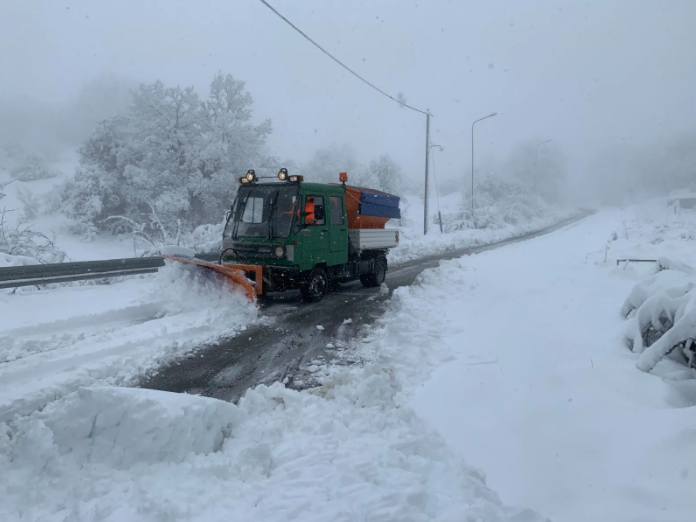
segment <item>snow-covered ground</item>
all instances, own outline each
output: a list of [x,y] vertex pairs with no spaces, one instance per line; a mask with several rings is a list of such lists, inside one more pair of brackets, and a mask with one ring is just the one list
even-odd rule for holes
[[[517,236],[546,228],[578,214],[578,209],[569,209],[549,207],[543,216],[496,228],[469,229],[442,233],[437,223],[430,222],[427,236],[423,234],[423,199],[411,196],[402,198],[402,215],[400,241],[399,247],[390,251],[390,262],[397,263],[430,255],[473,246],[498,242]],[[462,195],[459,191],[440,198],[440,207],[443,217],[454,214],[462,209]],[[431,221],[437,218],[437,209],[430,206]],[[396,226],[388,222],[387,227]]]
[[[459,520],[463,518],[525,522],[543,520],[531,510],[507,508],[486,484],[482,473],[470,467],[416,416],[406,403],[415,386],[423,382],[430,370],[451,355],[430,345],[446,329],[437,310],[423,304],[443,296],[441,287],[424,282],[411,293],[399,293],[387,318],[390,330],[376,332],[371,344],[382,356],[366,367],[334,370],[319,391],[295,392],[278,385],[251,390],[238,406],[200,398],[106,386],[127,384],[132,377],[219,335],[232,335],[255,317],[255,311],[214,281],[196,281],[185,267],[171,267],[157,274],[103,285],[76,286],[39,292],[28,289],[2,296],[0,332],[0,467],[7,472],[0,475],[0,519],[5,520],[208,520],[362,520]],[[31,490],[22,486],[31,479]]]
[[[690,261],[691,217],[654,203],[624,210],[607,210],[553,234],[501,249],[446,262],[423,273],[413,286],[398,289],[378,326],[347,355],[367,362],[362,367],[322,369],[326,377],[321,388],[298,393],[277,385],[250,390],[237,406],[199,397],[123,388],[133,377],[217,337],[235,334],[257,319],[255,310],[224,286],[184,267],[169,267],[156,275],[99,284],[0,295],[0,520],[120,521],[139,520],[473,520],[529,522],[543,520],[629,522],[684,522],[692,520],[691,499],[696,488],[696,451],[691,388],[636,369],[638,355],[626,349],[627,324],[620,315],[621,307],[634,285],[650,276],[651,265],[615,266],[615,258],[648,256]],[[399,260],[476,243],[476,232],[465,231],[459,239],[431,236],[421,244],[415,239]],[[480,243],[498,240],[551,224],[568,214],[558,213],[547,223],[481,233]]]
[[[438,285],[445,296],[427,303],[443,315],[438,324],[451,324],[433,333],[433,343],[450,353],[454,360],[438,368],[410,402],[418,415],[445,438],[451,447],[487,473],[489,483],[506,502],[531,506],[555,521],[646,521],[685,522],[693,519],[692,497],[696,487],[696,435],[693,412],[696,397],[685,397],[683,388],[636,369],[637,355],[630,352],[625,345],[626,326],[620,315],[621,305],[635,283],[644,280],[648,266],[623,269],[594,259],[607,238],[622,223],[625,212],[603,212],[563,230],[531,241],[447,263],[423,276],[422,284]],[[682,242],[681,253],[691,255],[689,242]]]
[[648,202],[635,205],[614,212],[615,222],[605,242],[592,256],[594,260],[603,262],[605,255],[608,263],[614,263],[620,259],[656,259],[663,257],[687,261],[696,259],[692,246],[696,238],[696,212],[687,210],[679,210],[675,212],[674,208],[667,203],[667,198],[659,198]]
[[[486,484],[483,474],[469,466],[417,417],[404,401],[432,368],[448,357],[447,351],[427,346],[438,337],[438,310],[429,308],[422,299],[442,295],[440,287],[425,282],[415,293],[400,293],[388,319],[391,331],[377,332],[374,346],[386,347],[381,360],[363,367],[337,371],[319,389],[302,392],[287,390],[280,384],[250,390],[237,406],[199,397],[116,387],[82,387],[50,403],[42,410],[24,415],[7,412],[0,424],[0,520],[147,521],[299,520],[444,521],[470,520],[535,522],[544,520],[531,510],[507,508]],[[62,366],[60,360],[51,362],[39,377],[49,378],[55,371],[68,375],[87,378],[84,384],[105,382],[92,377],[106,368],[126,367],[126,375],[153,349],[138,343],[126,358],[93,370],[83,359]],[[2,389],[3,396],[23,396],[38,375],[32,373]],[[401,348],[392,333],[412,334]],[[155,336],[148,337],[156,352],[166,353]],[[431,328],[417,327],[419,320],[432,320]],[[91,344],[71,347],[77,356]],[[186,331],[178,333],[189,339],[196,338]],[[178,323],[186,314],[171,316]]]
[[[100,236],[93,241],[85,242],[80,235],[70,233],[71,220],[56,210],[59,187],[73,174],[78,162],[77,152],[65,151],[65,158],[50,165],[55,177],[30,181],[22,181],[12,178],[8,172],[0,167],[0,186],[5,185],[0,191],[3,195],[0,199],[0,212],[6,210],[5,218],[7,227],[30,227],[49,236],[55,234],[56,246],[67,254],[68,258],[74,261],[82,261],[102,259],[112,259],[133,257],[134,251],[133,240],[124,237]],[[0,267],[4,265],[0,260]]]
[[543,520],[532,511],[508,509],[505,505],[529,506],[555,521],[692,521],[691,495],[696,487],[693,416],[679,391],[669,383],[635,369],[637,356],[626,349],[620,307],[635,282],[646,276],[645,270],[619,268],[590,259],[621,220],[620,212],[604,212],[550,235],[502,249],[447,262],[422,274],[415,285],[396,290],[388,311],[369,337],[354,348],[367,363],[363,368],[333,369],[321,388],[303,392],[289,391],[279,384],[250,390],[238,406],[197,397],[109,387],[83,388],[49,404],[43,411],[12,418],[0,430],[0,495],[2,520],[268,520]]
[[129,278],[106,285],[92,284],[37,291],[27,287],[13,294],[6,290],[0,293],[0,421],[10,418],[17,413],[26,414],[57,398],[75,391],[78,387],[96,384],[123,384],[169,360],[183,355],[216,338],[233,335],[257,317],[256,308],[249,306],[244,296],[232,291],[214,274],[207,274],[185,266],[175,264],[164,268],[154,275]]

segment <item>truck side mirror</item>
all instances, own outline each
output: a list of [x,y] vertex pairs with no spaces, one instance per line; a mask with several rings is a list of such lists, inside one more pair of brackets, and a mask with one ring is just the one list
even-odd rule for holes
[[316,221],[321,221],[325,219],[325,210],[323,206],[317,206],[315,209],[315,217]]
[[226,224],[229,220],[231,214],[231,210],[227,210],[225,214],[225,222]]

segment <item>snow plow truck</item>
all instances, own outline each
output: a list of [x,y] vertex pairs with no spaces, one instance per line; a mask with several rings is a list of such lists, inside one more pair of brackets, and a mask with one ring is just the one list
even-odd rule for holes
[[168,259],[196,265],[220,273],[245,291],[250,301],[256,302],[258,296],[274,292],[298,289],[306,302],[317,302],[323,299],[332,284],[360,280],[365,287],[379,287],[386,278],[388,251],[399,244],[399,230],[384,228],[388,220],[400,218],[399,197],[376,190],[347,185],[347,173],[339,173],[339,183],[322,184],[305,182],[302,176],[289,174],[283,167],[274,182],[261,182],[252,169],[239,179],[240,187],[231,209],[227,211],[220,255],[217,263],[205,262],[175,248],[162,250],[161,255]]

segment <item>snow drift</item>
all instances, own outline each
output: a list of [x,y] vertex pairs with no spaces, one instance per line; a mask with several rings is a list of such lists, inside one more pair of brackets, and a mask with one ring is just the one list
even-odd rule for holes
[[[79,390],[61,402],[52,404],[25,425],[24,430],[14,443],[14,452],[21,455],[33,436],[45,427],[51,432],[52,446],[59,455],[70,455],[71,460],[82,465],[106,465],[119,469],[126,469],[139,464],[182,463],[189,454],[206,454],[220,450],[224,439],[238,419],[237,409],[231,404],[197,396],[177,395],[148,390],[114,387],[79,388]],[[42,468],[50,463],[38,462]]]

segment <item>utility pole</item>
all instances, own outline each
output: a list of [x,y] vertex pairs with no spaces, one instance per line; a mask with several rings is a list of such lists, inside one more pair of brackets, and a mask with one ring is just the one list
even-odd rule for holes
[[552,139],[543,142],[536,145],[535,150],[535,169],[534,167],[535,175],[534,181],[535,189],[535,199],[538,203],[538,166],[537,168],[538,162],[538,148],[542,145],[543,145],[552,141]]
[[[439,203],[439,198],[437,190],[437,182],[435,185],[436,194],[438,201],[438,221],[441,235],[443,232],[443,227],[441,213]],[[442,152],[445,149],[441,146],[436,144],[430,144],[428,148],[429,149],[436,147]],[[433,156],[433,170],[436,175],[435,160],[435,156]]]
[[429,130],[430,124],[430,113],[426,111],[426,143],[425,166],[425,184],[424,207],[424,235],[427,235],[428,229],[428,193],[429,171],[430,138]]
[[472,164],[471,169],[471,205],[472,217],[473,219],[474,203],[474,125],[479,122],[488,118],[494,117],[498,113],[493,113],[474,121],[472,124],[471,139],[471,160]]

